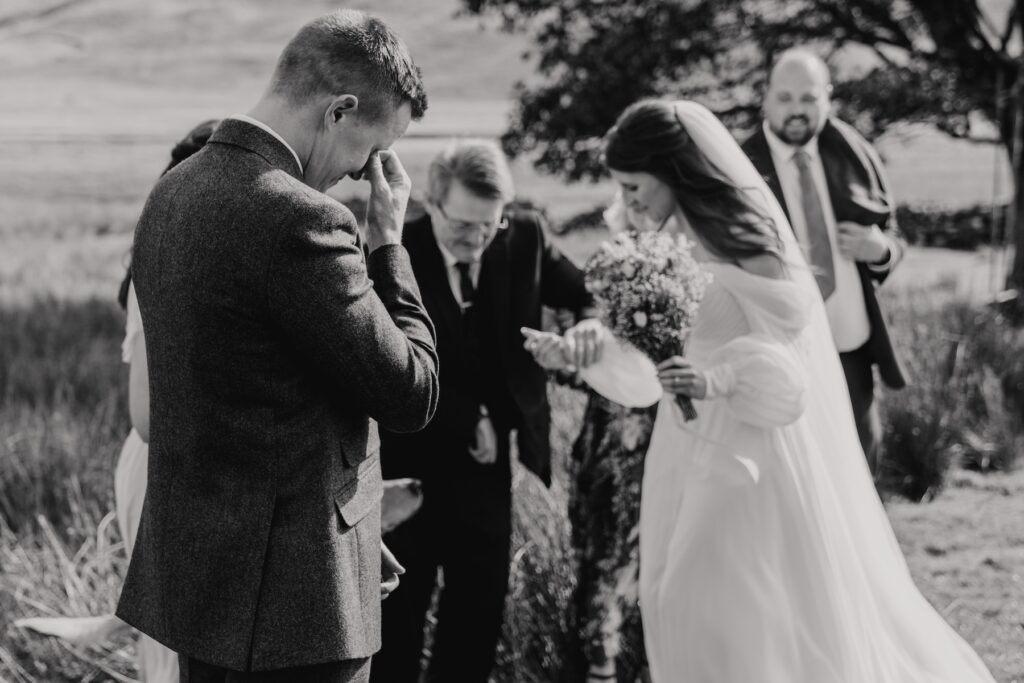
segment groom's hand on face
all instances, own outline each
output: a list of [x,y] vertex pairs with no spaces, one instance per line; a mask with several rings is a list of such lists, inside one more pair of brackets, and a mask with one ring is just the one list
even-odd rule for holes
[[367,207],[367,244],[371,252],[381,246],[401,243],[402,229],[411,189],[411,181],[396,153],[390,150],[382,150],[372,154],[362,173],[372,186]]
[[385,599],[398,588],[400,575],[404,574],[405,570],[392,553],[382,541],[381,544],[381,600]]

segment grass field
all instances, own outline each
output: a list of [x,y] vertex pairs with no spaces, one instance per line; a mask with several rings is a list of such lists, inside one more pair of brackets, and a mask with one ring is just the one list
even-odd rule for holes
[[[174,141],[201,120],[246,110],[260,94],[280,47],[305,20],[337,5],[326,0],[279,3],[265,0],[73,0],[64,12],[9,24],[12,18],[60,4],[57,0],[8,0],[0,10],[0,92],[4,92],[0,113],[0,236],[14,232],[76,234],[94,231],[128,232]],[[514,81],[531,79],[531,62],[519,59],[528,46],[525,36],[501,34],[494,21],[455,16],[457,0],[360,0],[346,5],[365,8],[386,19],[405,37],[424,72],[433,106],[397,146],[417,186],[422,187],[428,161],[450,135],[498,135],[504,128],[511,105],[507,100]],[[953,141],[913,126],[893,133],[881,142],[898,196],[907,203],[971,204],[1005,198],[1008,188],[1002,154],[997,149]],[[566,219],[605,200],[612,190],[608,184],[568,186],[538,175],[524,159],[515,166],[519,194],[549,207],[554,218]],[[362,194],[363,188],[346,180],[333,191],[340,198]]]
[[[10,621],[21,616],[56,614],[97,614],[112,609],[126,565],[115,526],[110,524],[113,467],[128,424],[124,380],[119,354],[122,315],[111,300],[43,299],[24,306],[0,306],[0,366],[8,369],[0,379],[0,448],[0,519],[0,613],[0,681],[54,681],[109,680],[133,674],[131,641],[120,640],[105,648],[82,651],[11,628]],[[912,573],[927,598],[981,654],[1000,683],[1024,682],[1024,578],[1024,471],[1007,474],[953,473],[949,486],[932,502],[920,504],[891,499],[886,506]],[[565,467],[569,446],[579,428],[583,395],[563,387],[552,388],[556,474],[553,488],[546,490],[520,467],[516,468],[515,568],[509,612],[496,682],[555,680],[565,643],[573,578],[565,511],[568,485]],[[903,324],[914,324],[911,310],[895,309]]]
[[[139,210],[175,139],[199,121],[246,109],[259,94],[282,43],[307,19],[337,5],[326,0],[279,3],[268,0],[73,0],[62,13],[44,14],[59,0],[5,0],[0,7],[0,245],[0,681],[129,680],[133,674],[130,641],[120,641],[105,650],[78,651],[13,630],[11,620],[27,614],[97,614],[114,606],[125,564],[116,530],[110,523],[113,466],[128,425],[124,370],[118,359],[124,318],[113,301]],[[982,655],[1001,683],[1024,683],[1024,472],[982,475],[958,471],[935,501],[919,505],[891,499],[886,506],[915,579],[930,600]],[[492,22],[453,17],[455,0],[365,0],[349,3],[383,16],[404,35],[425,73],[432,100],[431,112],[396,147],[420,187],[430,158],[452,134],[500,134],[511,104],[506,99],[513,80],[532,77],[519,55],[527,46],[523,38],[497,33]],[[549,491],[517,467],[515,579],[497,681],[549,680],[560,661],[572,575],[565,518],[567,484],[564,468]],[[998,150],[948,140],[929,131],[910,127],[880,141],[899,197],[912,203],[971,204],[1005,197],[1008,185]],[[1005,253],[913,249],[889,285],[893,290],[938,289],[943,281],[956,282],[943,296],[981,301],[1000,285]],[[556,223],[607,201],[609,184],[569,186],[535,173],[524,159],[513,168],[520,194],[546,207]],[[579,425],[583,396],[562,387],[553,389],[556,453],[562,464]],[[567,252],[578,257],[589,249],[593,235],[570,234],[561,241]],[[915,326],[914,310],[896,294],[893,313],[898,326]],[[363,188],[347,180],[332,192],[341,199],[362,194]]]

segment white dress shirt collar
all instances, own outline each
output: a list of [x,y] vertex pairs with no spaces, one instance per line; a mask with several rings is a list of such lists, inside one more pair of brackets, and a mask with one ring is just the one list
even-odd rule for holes
[[[462,306],[463,302],[461,292],[460,275],[457,266],[459,261],[444,245],[437,237],[435,232],[434,238],[440,251],[445,264],[450,288],[457,302]],[[474,286],[478,285],[481,268],[481,264],[480,260],[475,260],[470,262],[469,273]]]
[[275,138],[287,148],[294,158],[298,166],[300,173],[304,173],[303,165],[298,155],[288,142],[268,125],[263,122],[244,114],[233,114],[228,118],[245,122],[263,130]]

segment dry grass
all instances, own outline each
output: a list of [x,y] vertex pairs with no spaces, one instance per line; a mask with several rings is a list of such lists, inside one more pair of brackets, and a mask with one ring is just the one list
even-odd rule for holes
[[125,566],[123,547],[117,536],[114,514],[109,513],[97,521],[82,509],[75,515],[76,527],[59,532],[43,517],[39,516],[37,531],[31,535],[17,535],[0,524],[0,610],[3,633],[0,648],[0,679],[26,683],[38,681],[134,681],[135,669],[132,642],[124,638],[100,647],[78,648],[57,639],[39,637],[10,625],[19,616],[87,616],[109,613],[116,602]]
[[1024,471],[1019,470],[1011,474],[988,475],[959,471],[953,473],[948,489],[931,503],[919,504],[894,500],[886,504],[889,515],[914,577],[925,596],[981,655],[997,680],[1003,683],[1021,683],[1024,679]]
[[[132,643],[119,641],[104,649],[81,651],[14,629],[10,623],[20,616],[100,614],[112,610],[126,563],[110,516],[113,461],[127,427],[122,370],[119,365],[120,314],[111,301],[45,299],[34,304],[0,310],[0,368],[16,369],[4,375],[0,416],[0,511],[6,520],[0,534],[0,681],[53,681],[109,680],[132,675]],[[1024,681],[1024,610],[1021,569],[1024,564],[1024,473],[981,475],[956,471],[946,489],[931,503],[917,505],[894,500],[887,505],[914,575],[926,596],[983,656],[1000,682]],[[553,387],[556,482],[548,491],[522,469],[516,468],[514,577],[496,681],[552,681],[561,671],[572,615],[573,566],[566,518],[567,474],[564,465],[582,413],[582,395],[564,387]]]

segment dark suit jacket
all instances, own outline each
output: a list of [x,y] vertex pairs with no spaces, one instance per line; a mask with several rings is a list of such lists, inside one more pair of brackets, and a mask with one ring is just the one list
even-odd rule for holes
[[[542,305],[575,310],[580,317],[596,317],[592,298],[586,290],[581,272],[546,239],[536,212],[524,211],[511,214],[509,228],[496,236],[483,255],[475,305],[486,321],[483,337],[483,379],[487,393],[485,401],[499,433],[518,429],[518,454],[523,463],[549,485],[551,477],[550,413],[547,395],[547,374],[523,348],[522,326],[540,329]],[[433,482],[459,477],[461,472],[476,466],[467,455],[479,414],[479,401],[468,395],[473,371],[468,365],[463,345],[462,314],[450,288],[446,267],[427,215],[405,226],[404,239],[428,311],[437,328],[442,394],[436,417],[424,431],[406,436],[382,432],[382,456],[386,476],[416,476],[423,479],[428,492]]]
[[303,184],[294,156],[278,141],[260,128],[229,118],[216,131],[206,148],[162,178],[150,195],[136,230],[132,270],[146,332],[151,398],[151,430],[148,486],[138,538],[118,609],[118,616],[181,654],[234,670],[267,670],[369,656],[379,649],[381,480],[377,423],[399,432],[423,428],[435,411],[439,392],[434,331],[422,303],[404,247],[383,246],[364,259],[353,214],[343,205]]
[[[876,295],[876,289],[888,276],[902,257],[904,246],[895,224],[895,205],[889,193],[887,180],[881,160],[872,146],[849,125],[833,118],[827,122],[818,139],[819,151],[824,168],[830,198],[837,221],[851,221],[866,225],[877,225],[892,236],[891,258],[885,268],[873,268],[861,262],[857,266],[871,329],[868,348],[884,382],[892,388],[901,388],[906,385],[905,375],[891,341]],[[788,217],[789,213],[764,129],[760,125],[756,132],[743,143],[742,147],[779,201]]]

